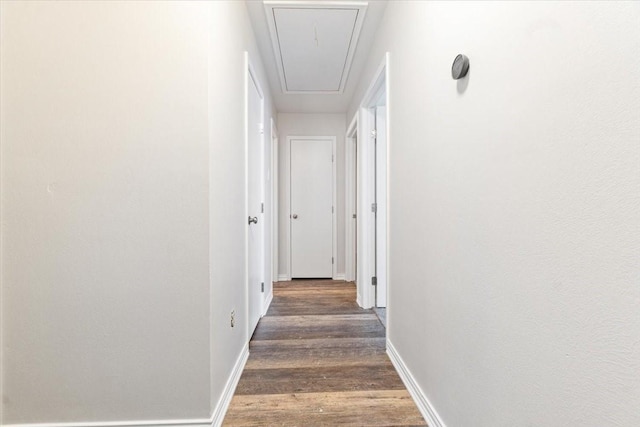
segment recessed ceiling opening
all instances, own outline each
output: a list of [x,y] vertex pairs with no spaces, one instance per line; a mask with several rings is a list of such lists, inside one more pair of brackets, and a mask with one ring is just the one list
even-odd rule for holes
[[277,2],[265,1],[265,7],[283,93],[339,93],[343,92],[356,48],[366,8],[367,2],[327,2],[323,3],[313,2]]

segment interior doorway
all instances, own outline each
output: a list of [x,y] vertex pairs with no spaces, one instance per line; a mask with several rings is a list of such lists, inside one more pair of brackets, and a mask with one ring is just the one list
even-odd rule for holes
[[290,213],[289,217],[290,231],[291,278],[333,278],[335,274],[335,166],[335,137],[288,137],[290,156]]
[[387,307],[388,299],[387,243],[388,229],[387,176],[388,154],[388,53],[375,75],[362,101],[356,119],[355,131],[351,130],[355,146],[356,160],[347,166],[356,171],[356,184],[352,199],[357,201],[356,242],[351,250],[356,263],[356,281],[358,293],[358,304],[363,308]]

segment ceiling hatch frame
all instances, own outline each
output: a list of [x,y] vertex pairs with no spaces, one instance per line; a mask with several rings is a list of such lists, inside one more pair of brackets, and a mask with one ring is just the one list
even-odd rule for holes
[[[284,0],[263,0],[265,11],[271,39],[275,60],[278,71],[282,92],[285,94],[304,94],[308,95],[329,94],[343,94],[347,82],[364,20],[368,3],[367,1],[318,1],[292,0],[288,1]],[[352,10],[357,12],[342,73],[338,90],[288,90],[280,44],[277,29],[275,11],[278,9],[317,9],[324,10],[339,9]]]

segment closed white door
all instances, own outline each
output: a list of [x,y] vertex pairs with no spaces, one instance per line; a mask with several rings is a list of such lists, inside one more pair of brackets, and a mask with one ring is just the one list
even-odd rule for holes
[[292,138],[290,142],[291,216],[291,278],[332,278],[333,269],[333,139],[300,139]]
[[257,326],[262,310],[262,289],[264,266],[264,234],[263,195],[263,129],[262,120],[263,100],[260,92],[251,74],[249,73],[247,85],[248,110],[247,119],[247,169],[248,188],[247,203],[249,216],[247,221],[248,231],[248,330],[249,338]]

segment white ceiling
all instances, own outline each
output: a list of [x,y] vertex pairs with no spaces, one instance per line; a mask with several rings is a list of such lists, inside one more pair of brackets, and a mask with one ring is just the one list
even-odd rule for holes
[[[296,2],[298,6],[302,3],[308,3],[307,7],[267,10],[261,0],[247,0],[247,6],[261,55],[268,77],[276,108],[280,112],[317,113],[339,113],[347,111],[374,38],[376,29],[383,14],[387,1],[357,2],[368,4],[357,44],[353,43],[357,35],[357,15],[364,11],[351,8],[309,9],[309,5],[345,3],[349,2],[326,1]],[[267,13],[272,13],[275,20],[279,42],[273,43],[270,34]],[[349,53],[353,54],[351,67],[349,69]],[[286,83],[281,85],[281,73],[285,76]],[[283,88],[287,90],[298,93],[284,93]],[[309,94],[302,91],[318,91]]]

